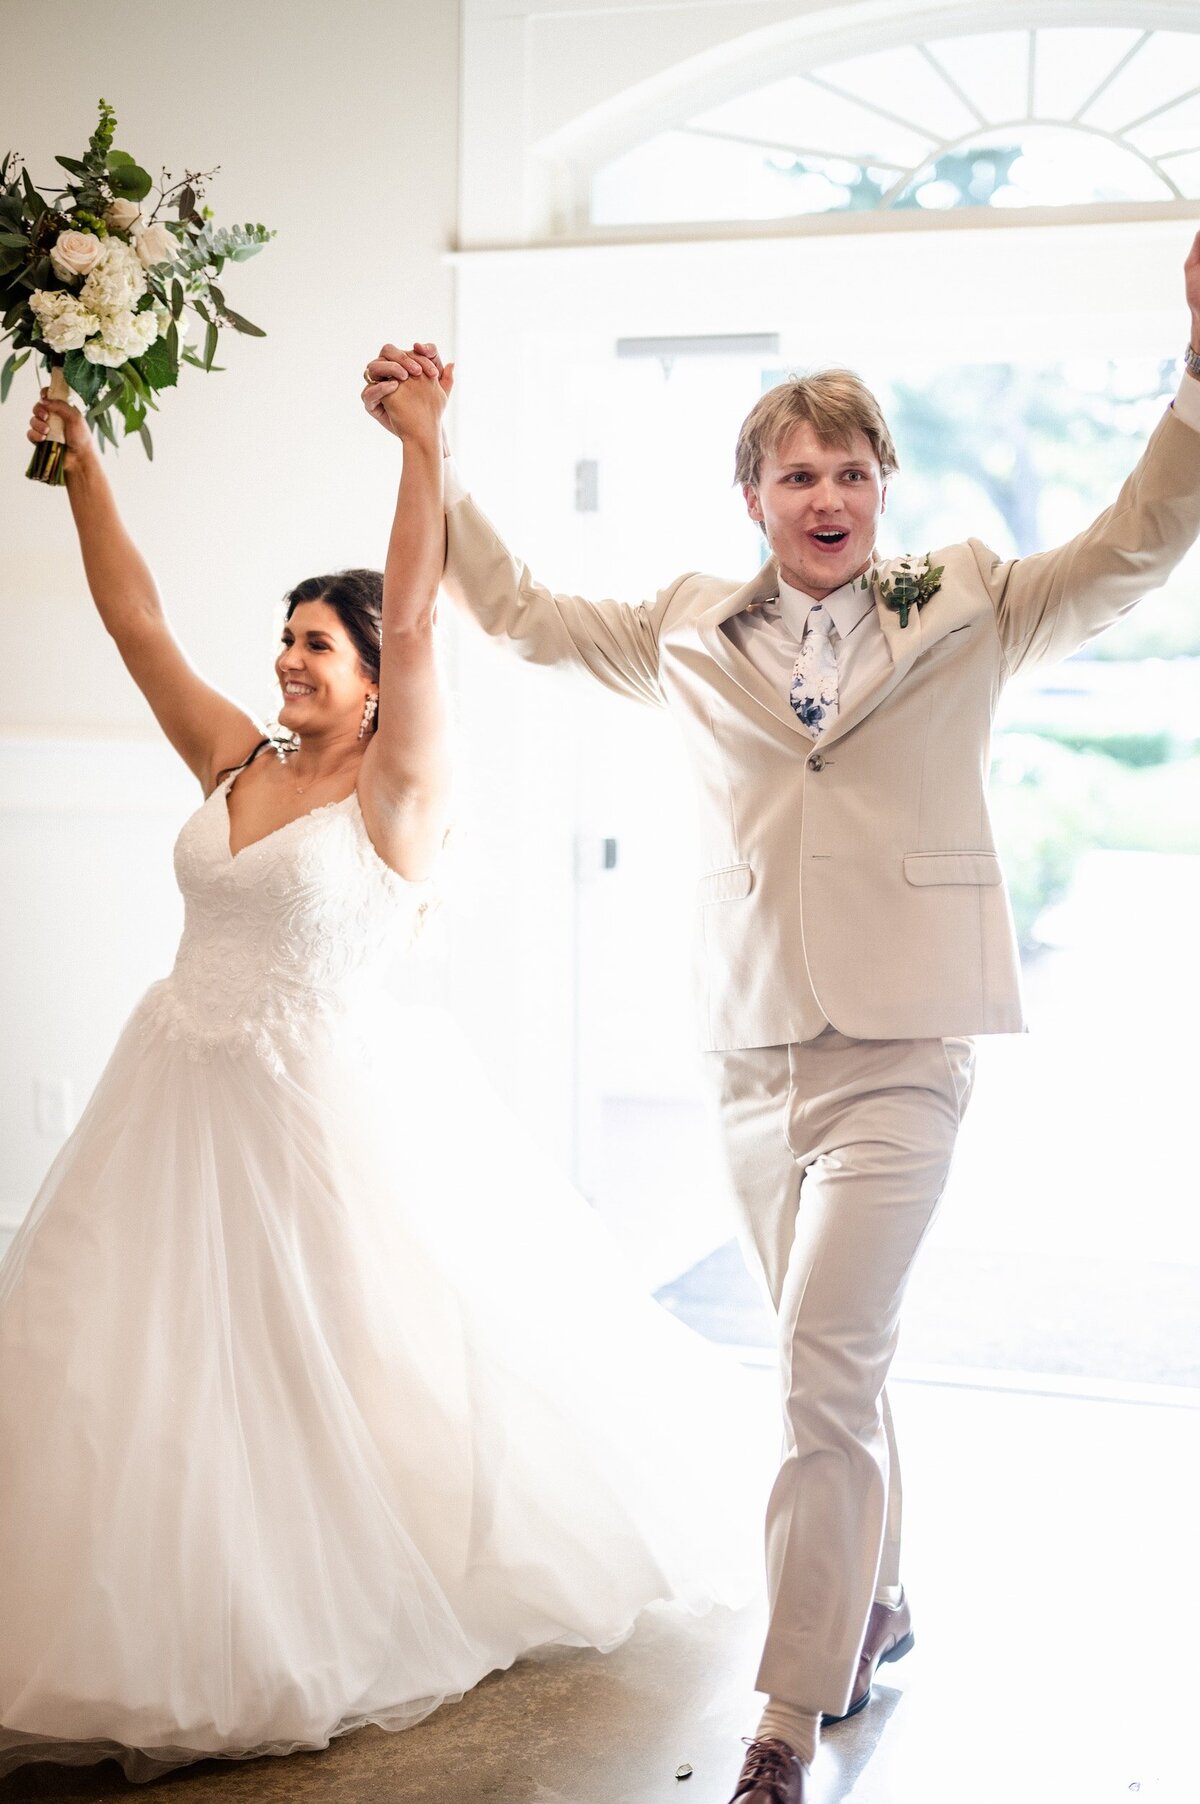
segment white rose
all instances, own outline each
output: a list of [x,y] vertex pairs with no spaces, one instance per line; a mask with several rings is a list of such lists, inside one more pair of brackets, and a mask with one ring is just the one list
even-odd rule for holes
[[109,229],[127,235],[141,218],[141,209],[134,203],[126,199],[115,199],[104,212],[104,220]]
[[104,244],[101,257],[85,282],[80,298],[87,307],[103,316],[132,310],[147,288],[142,265],[132,247],[119,238],[109,238]]
[[172,317],[169,308],[160,302],[155,302],[152,311],[157,325],[157,337],[164,337],[172,324]]
[[174,259],[177,240],[163,223],[149,225],[134,238],[135,249],[143,267],[148,268]]
[[39,322],[41,337],[54,351],[61,352],[82,348],[88,338],[100,328],[100,319],[81,304],[78,297],[62,291],[35,291],[30,298],[30,306]]
[[55,273],[62,281],[70,281],[89,274],[98,264],[104,249],[103,241],[91,233],[69,230],[59,235],[50,252],[50,260]]

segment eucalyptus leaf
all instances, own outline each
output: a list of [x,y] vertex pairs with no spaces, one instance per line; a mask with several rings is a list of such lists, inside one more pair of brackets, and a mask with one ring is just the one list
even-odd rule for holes
[[0,245],[10,248],[16,248],[28,254],[30,243],[26,235],[0,229]]
[[7,399],[15,375],[27,361],[32,352],[27,350],[20,354],[14,353],[9,356],[0,375],[0,403]]
[[89,425],[97,426],[101,418],[108,413],[117,400],[120,390],[115,387],[109,387],[87,411],[87,418]]
[[148,460],[153,461],[153,444],[150,432],[148,427],[144,423],[139,429],[139,434]]
[[99,102],[99,120],[88,146],[90,158],[98,163],[103,163],[112,144],[116,123],[115,112],[102,97]]
[[27,203],[31,210],[34,221],[38,221],[47,210],[47,204],[42,198],[39,192],[33,183],[26,168],[22,168],[21,175]]
[[127,384],[137,395],[143,403],[149,400],[150,396],[149,386],[139,367],[139,360],[131,359],[121,366]]
[[114,148],[108,152],[105,160],[107,168],[111,171],[122,165],[135,165],[135,159],[128,153]]
[[77,159],[61,156],[56,156],[55,161],[70,173],[81,177],[89,172],[87,164]]
[[210,321],[207,326],[203,358],[205,371],[211,371],[218,344],[219,334],[216,325]]
[[257,337],[263,338],[267,335],[264,329],[256,325],[230,308],[226,307],[222,309],[224,319],[240,333]]
[[140,431],[145,422],[146,410],[136,392],[126,384],[123,388],[117,403],[127,435]]
[[152,186],[152,179],[148,173],[135,164],[122,164],[109,172],[109,180],[114,196],[137,202],[145,198]]
[[184,290],[178,279],[173,279],[171,286],[171,293],[170,306],[173,319],[178,320],[182,312],[184,304]]

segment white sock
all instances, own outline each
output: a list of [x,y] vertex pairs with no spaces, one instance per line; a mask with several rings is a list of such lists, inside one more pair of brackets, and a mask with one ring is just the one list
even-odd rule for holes
[[895,1585],[879,1585],[876,1590],[874,1601],[884,1604],[894,1609],[898,1607],[903,1597],[903,1585],[897,1584]]
[[778,1739],[788,1745],[806,1767],[811,1767],[818,1747],[820,1734],[820,1714],[807,1711],[770,1696],[756,1732],[755,1739]]

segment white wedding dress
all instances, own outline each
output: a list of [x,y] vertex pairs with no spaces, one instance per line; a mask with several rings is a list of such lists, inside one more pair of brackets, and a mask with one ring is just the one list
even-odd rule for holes
[[539,1644],[616,1645],[645,1605],[669,1598],[692,1610],[744,1600],[756,1584],[761,1475],[749,1476],[740,1375],[635,1288],[588,1209],[504,1115],[466,1048],[433,1010],[393,1013],[377,983],[382,962],[416,933],[431,892],[392,873],[371,847],[356,796],[313,811],[231,857],[226,783],[184,824],[175,853],[187,917],[174,971],[145,995],[0,1269],[0,1774],[30,1759],[119,1760],[134,1779],[201,1757],[286,1753],[369,1723],[403,1729]]

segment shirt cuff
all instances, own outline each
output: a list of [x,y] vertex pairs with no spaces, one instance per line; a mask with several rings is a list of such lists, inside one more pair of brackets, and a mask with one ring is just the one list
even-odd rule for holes
[[1181,379],[1180,387],[1174,402],[1174,409],[1178,417],[1193,430],[1200,432],[1200,381],[1186,372]]
[[[443,482],[444,506],[448,509],[468,496],[469,490],[463,482],[452,455],[448,454],[443,458]],[[1200,420],[1197,420],[1197,429],[1200,430]]]

